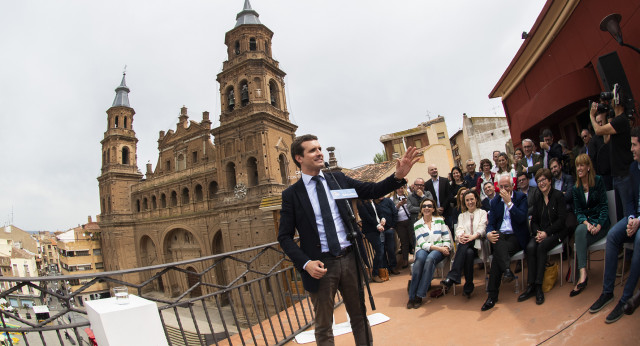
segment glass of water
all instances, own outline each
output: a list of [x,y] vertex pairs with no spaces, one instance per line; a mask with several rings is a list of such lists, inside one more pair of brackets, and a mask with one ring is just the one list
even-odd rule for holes
[[120,286],[116,287],[112,287],[112,296],[115,297],[115,300],[117,304],[124,305],[129,303],[129,298],[128,287],[124,286]]

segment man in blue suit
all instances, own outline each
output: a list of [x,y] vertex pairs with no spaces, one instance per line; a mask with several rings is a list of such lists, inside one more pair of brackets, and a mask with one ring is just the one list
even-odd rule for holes
[[[291,146],[291,154],[295,164],[302,170],[301,179],[283,192],[278,239],[282,248],[300,272],[305,290],[309,291],[315,313],[315,336],[317,345],[333,345],[332,320],[335,294],[339,288],[349,317],[356,345],[365,345],[373,342],[369,323],[361,310],[356,262],[348,236],[349,211],[345,201],[335,200],[330,191],[341,189],[355,189],[359,198],[372,199],[382,196],[406,184],[405,177],[419,158],[414,147],[409,147],[404,155],[396,164],[396,172],[379,183],[366,183],[349,178],[341,173],[323,175],[322,169],[325,167],[322,149],[315,135],[304,135],[295,138]],[[300,239],[300,246],[293,239],[297,229]]]
[[498,296],[501,278],[506,282],[511,282],[515,277],[510,268],[510,257],[520,250],[525,249],[529,239],[529,232],[527,222],[527,195],[513,190],[513,180],[508,176],[504,176],[498,181],[500,192],[491,202],[491,206],[487,228],[487,238],[491,243],[493,258],[491,265],[488,288],[488,297],[480,310],[485,311],[493,308],[498,300]]
[[592,314],[601,310],[614,299],[613,291],[616,277],[618,258],[618,253],[625,243],[632,243],[634,247],[629,275],[618,303],[605,319],[605,323],[613,323],[622,317],[623,313],[632,314],[636,307],[638,294],[634,296],[635,302],[630,301],[640,276],[640,237],[637,232],[640,225],[640,128],[636,127],[631,130],[631,150],[634,160],[630,166],[629,173],[631,180],[632,196],[624,210],[633,211],[624,217],[610,229],[607,235],[605,258],[605,269],[602,294],[589,310]]

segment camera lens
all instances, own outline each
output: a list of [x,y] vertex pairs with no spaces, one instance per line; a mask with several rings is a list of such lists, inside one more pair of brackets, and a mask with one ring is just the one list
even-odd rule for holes
[[600,95],[600,99],[603,100],[610,100],[614,97],[614,93],[612,92],[601,92]]

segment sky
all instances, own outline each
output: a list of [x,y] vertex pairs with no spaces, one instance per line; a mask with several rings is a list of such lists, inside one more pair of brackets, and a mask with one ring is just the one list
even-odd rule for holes
[[[137,165],[144,172],[146,162],[158,163],[157,143],[159,131],[175,129],[181,106],[187,106],[191,120],[201,121],[203,111],[210,111],[214,129],[219,123],[220,107],[219,86],[215,79],[226,59],[225,33],[234,28],[236,14],[242,10],[244,0],[163,0],[145,1],[28,0],[3,2],[0,6],[0,148],[0,222],[28,230],[65,230],[87,222],[87,217],[99,214],[98,180],[101,164],[101,141],[107,126],[106,110],[111,106],[125,66],[130,103],[136,113],[133,124],[138,140]],[[445,116],[450,137],[461,128],[463,112],[470,116],[505,116],[501,101],[487,97],[522,44],[521,33],[530,30],[546,1],[520,1],[504,0],[484,1],[380,0],[354,1],[251,0],[261,22],[274,32],[271,51],[285,73],[285,89],[290,120],[298,126],[297,134],[315,133],[324,147],[335,146],[339,166],[351,168],[372,162],[375,154],[383,151],[380,135],[408,129],[439,115]]]

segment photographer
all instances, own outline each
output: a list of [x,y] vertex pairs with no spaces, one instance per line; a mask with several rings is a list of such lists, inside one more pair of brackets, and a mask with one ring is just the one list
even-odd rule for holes
[[[601,99],[610,99],[609,109],[612,109],[615,116],[609,123],[602,126],[596,121],[596,114],[599,113],[599,108],[597,103],[593,102],[590,109],[590,116],[591,122],[596,134],[604,136],[607,143],[607,134],[609,137],[611,172],[613,179],[613,186],[622,203],[624,215],[629,215],[630,212],[627,207],[632,197],[632,187],[630,184],[629,167],[633,159],[630,149],[631,145],[631,141],[630,132],[631,128],[628,116],[625,111],[625,107],[619,101],[622,97],[618,92],[618,88],[616,84],[613,94],[605,93],[601,93]],[[603,106],[600,110],[605,110]]]

